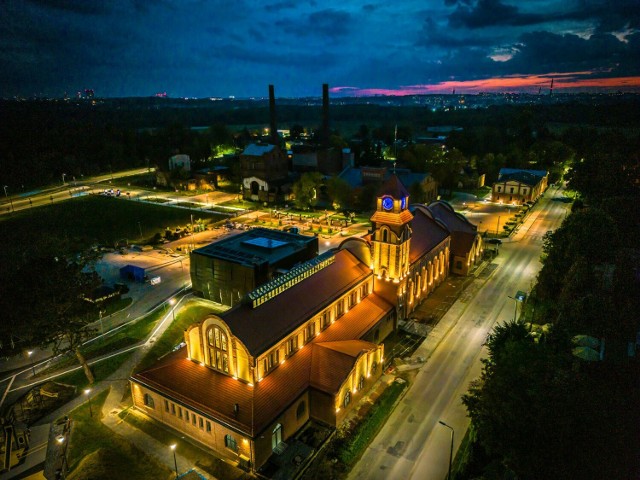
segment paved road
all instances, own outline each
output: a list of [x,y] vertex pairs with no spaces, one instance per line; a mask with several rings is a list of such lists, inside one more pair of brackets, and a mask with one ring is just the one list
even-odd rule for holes
[[443,480],[447,474],[451,431],[437,423],[440,419],[455,428],[454,455],[470,423],[460,399],[472,380],[478,377],[481,366],[480,359],[485,353],[483,345],[487,335],[495,324],[513,318],[515,301],[509,298],[518,290],[529,291],[541,266],[539,260],[544,232],[559,227],[568,209],[568,204],[553,200],[554,196],[562,196],[555,188],[548,191],[509,243],[504,242],[499,256],[478,277],[462,295],[418,349],[416,355],[428,357],[428,361],[417,375],[410,389],[350,475],[349,479],[384,479],[395,478],[429,480]]
[[99,184],[105,183],[107,185],[111,181],[149,172],[148,168],[142,169],[135,169],[118,172],[111,174],[102,175],[73,180],[69,175],[65,176],[65,181],[62,185],[44,188],[26,193],[14,194],[10,191],[1,199],[0,214],[8,214],[13,212],[59,202],[80,196],[88,193],[93,188],[97,189]]

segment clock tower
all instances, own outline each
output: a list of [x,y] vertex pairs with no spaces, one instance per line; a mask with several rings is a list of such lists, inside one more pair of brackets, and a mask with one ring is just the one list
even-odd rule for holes
[[409,253],[411,233],[410,222],[414,218],[408,208],[409,193],[394,173],[380,189],[377,197],[376,210],[371,219],[373,231],[372,236],[372,242],[373,248],[372,257],[374,274],[381,278],[399,283],[409,272]]

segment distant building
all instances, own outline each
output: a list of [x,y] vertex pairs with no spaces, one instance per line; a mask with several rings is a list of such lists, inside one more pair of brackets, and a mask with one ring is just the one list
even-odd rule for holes
[[501,203],[522,204],[526,202],[534,202],[545,191],[548,185],[548,172],[541,170],[530,170],[506,168],[502,168],[499,173],[498,180],[492,185],[492,201]]
[[254,472],[273,455],[280,455],[290,439],[311,419],[338,427],[381,376],[384,365],[383,340],[448,276],[450,235],[444,226],[423,210],[409,211],[409,194],[396,175],[392,175],[378,192],[371,232],[366,238],[346,239],[340,247],[309,260],[250,292],[233,308],[219,315],[208,315],[185,330],[186,347],[167,355],[151,367],[130,377],[134,406],[150,417],[213,450],[218,455]]
[[289,181],[288,177],[287,160],[283,153],[278,146],[269,144],[250,144],[240,155],[242,178],[242,190],[244,199],[270,203],[285,199],[288,193]]
[[342,170],[345,157],[342,152],[333,148],[315,144],[304,144],[296,145],[294,144],[291,149],[292,157],[292,166],[293,170],[299,172],[316,171],[328,175],[337,174]]
[[407,169],[398,168],[394,170],[387,167],[363,167],[359,168],[351,167],[346,167],[338,176],[349,184],[352,188],[356,189],[368,184],[373,183],[381,184],[389,178],[395,173],[399,180],[410,189],[415,184],[419,184],[421,187],[425,196],[424,202],[428,203],[436,200],[438,193],[438,185],[434,178],[428,173],[414,173]]
[[221,304],[231,306],[237,305],[246,294],[272,279],[279,272],[284,273],[297,264],[314,258],[318,253],[318,238],[268,229],[258,228],[216,242],[190,252],[190,267],[193,291],[196,295]]
[[169,158],[168,166],[170,171],[178,170],[182,170],[186,172],[191,172],[191,163],[189,155],[183,154],[178,154]]

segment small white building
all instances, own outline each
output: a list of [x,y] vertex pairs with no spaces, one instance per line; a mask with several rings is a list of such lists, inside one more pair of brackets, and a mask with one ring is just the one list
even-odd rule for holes
[[520,205],[526,202],[534,202],[545,191],[548,185],[548,172],[541,170],[528,170],[520,169],[502,168],[499,173],[498,180],[492,185],[492,201],[500,203],[516,204]]
[[189,155],[183,154],[178,154],[170,157],[169,162],[169,170],[171,171],[181,169],[187,172],[191,171],[190,159]]

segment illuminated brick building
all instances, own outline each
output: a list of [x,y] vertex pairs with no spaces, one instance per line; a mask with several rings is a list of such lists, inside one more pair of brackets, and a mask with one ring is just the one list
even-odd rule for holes
[[527,170],[521,169],[501,168],[498,179],[492,186],[492,201],[502,203],[516,204],[520,205],[526,202],[534,202],[545,191],[548,185],[548,172],[541,170]]
[[398,320],[406,317],[448,274],[450,235],[446,228],[423,210],[409,211],[408,193],[396,176],[392,176],[380,190],[369,237],[345,240],[340,247],[305,262],[250,292],[239,305],[219,315],[210,315],[185,330],[186,347],[167,355],[155,365],[131,377],[134,405],[149,416],[198,441],[221,456],[237,462],[246,469],[258,469],[271,455],[280,453],[284,443],[312,419],[337,427],[381,375],[384,356],[382,341],[396,328]]

